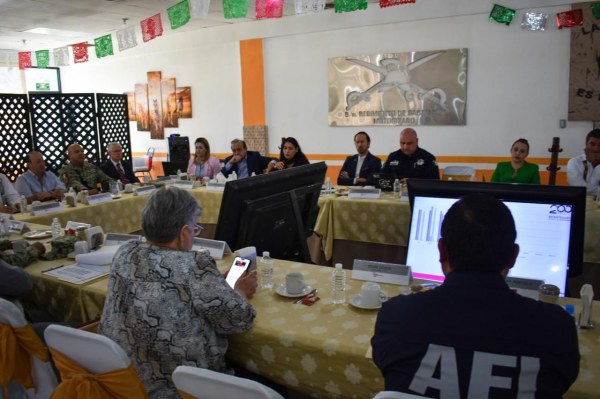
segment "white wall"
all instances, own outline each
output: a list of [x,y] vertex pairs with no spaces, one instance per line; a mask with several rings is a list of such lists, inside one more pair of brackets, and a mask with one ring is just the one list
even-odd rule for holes
[[[508,156],[508,148],[517,137],[529,138],[532,157],[549,157],[547,150],[554,136],[561,137],[562,157],[570,157],[582,152],[585,134],[592,128],[591,122],[569,122],[566,129],[559,129],[559,119],[567,119],[570,31],[556,29],[553,15],[568,8],[564,6],[544,7],[541,3],[558,5],[560,1],[510,0],[502,3],[508,6],[531,7],[528,11],[541,11],[551,14],[546,32],[532,32],[520,29],[518,17],[509,27],[487,20],[493,2],[466,0],[429,0],[410,5],[381,9],[371,2],[369,10],[345,14],[335,14],[330,11],[320,15],[292,17],[279,20],[250,22],[163,37],[113,57],[63,68],[62,76],[64,92],[131,92],[135,83],[145,83],[147,71],[160,70],[164,76],[175,76],[178,86],[192,86],[193,119],[180,120],[180,129],[166,129],[166,134],[174,132],[189,136],[191,143],[198,135],[209,138],[214,152],[228,152],[230,138],[242,136],[241,84],[238,40],[264,36],[264,55],[267,123],[271,139],[270,151],[275,154],[280,136],[291,136],[298,138],[305,152],[311,154],[344,154],[353,152],[352,135],[361,128],[329,127],[327,121],[327,59],[333,57],[384,52],[418,51],[465,47],[469,49],[466,125],[417,127],[421,146],[438,155],[471,155]],[[364,127],[372,135],[372,153],[385,154],[398,148],[399,127]],[[137,132],[132,122],[133,150],[142,152],[150,145],[166,153],[166,141],[149,140],[149,132]]]

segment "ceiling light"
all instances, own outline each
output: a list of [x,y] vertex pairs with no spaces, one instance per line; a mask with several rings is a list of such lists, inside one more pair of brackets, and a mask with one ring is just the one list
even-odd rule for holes
[[26,33],[30,33],[48,35],[52,35],[66,37],[70,38],[86,36],[90,33],[55,29],[39,27],[40,28],[33,28],[22,32]]

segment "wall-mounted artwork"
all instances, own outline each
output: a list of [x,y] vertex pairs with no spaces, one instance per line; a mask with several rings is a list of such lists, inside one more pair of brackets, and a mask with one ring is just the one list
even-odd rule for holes
[[150,122],[151,139],[164,139],[164,130],[162,110],[162,102],[161,71],[153,71],[147,73],[148,83],[148,102]]
[[467,62],[468,50],[463,48],[446,50],[419,52],[391,53],[342,57],[329,59],[328,75],[329,103],[329,126],[444,125],[462,125],[466,124]]
[[131,121],[137,121],[137,131],[151,131],[151,139],[164,139],[164,128],[179,127],[179,118],[192,118],[191,87],[176,87],[176,78],[170,77],[162,79],[162,71],[152,71],[147,73],[147,84],[135,84],[135,91],[132,93],[124,93],[128,95],[129,117]]
[[176,100],[175,95],[176,87],[176,83],[175,78],[164,78],[162,81],[162,97],[163,105],[162,103],[163,121],[164,127],[178,127],[178,117]]
[[179,118],[192,118],[192,106],[191,87],[177,87],[176,91],[177,109]]
[[128,115],[129,121],[135,122],[137,120],[135,110],[136,112],[135,92],[126,92],[123,94],[127,95],[128,105]]
[[148,84],[135,84],[135,112],[137,124],[137,131],[150,131],[149,119],[148,112]]

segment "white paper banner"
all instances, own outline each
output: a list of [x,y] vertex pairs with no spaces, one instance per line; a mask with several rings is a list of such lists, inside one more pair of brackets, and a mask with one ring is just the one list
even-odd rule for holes
[[119,51],[123,51],[137,46],[137,42],[135,30],[135,26],[131,26],[126,28],[125,28],[116,32],[117,42],[118,40]]

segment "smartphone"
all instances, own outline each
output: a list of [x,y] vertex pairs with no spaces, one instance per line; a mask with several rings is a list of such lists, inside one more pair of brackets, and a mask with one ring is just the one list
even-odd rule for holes
[[250,267],[252,263],[250,259],[245,258],[237,256],[234,260],[228,273],[226,279],[227,283],[233,288],[234,288],[237,281]]

